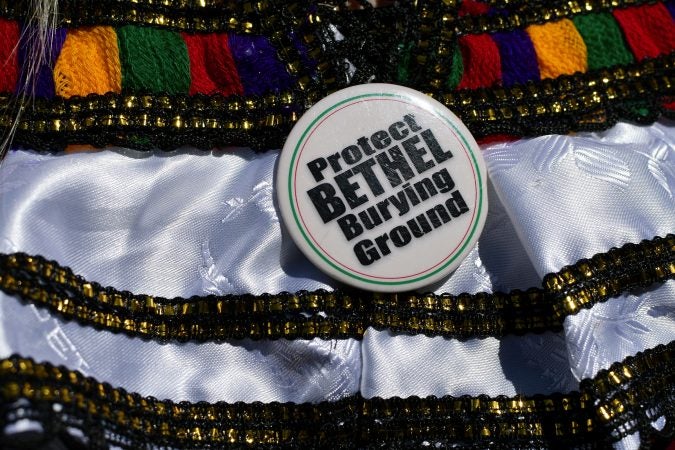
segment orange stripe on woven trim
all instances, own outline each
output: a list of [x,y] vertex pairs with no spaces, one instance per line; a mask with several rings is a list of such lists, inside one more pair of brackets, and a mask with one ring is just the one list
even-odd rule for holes
[[0,19],[0,92],[7,93],[15,93],[19,75],[18,54],[18,44],[20,33],[18,22]]
[[555,78],[561,75],[587,71],[587,50],[584,41],[571,20],[563,19],[559,21],[538,25],[527,26],[526,31],[530,37],[534,46],[542,78]]
[[67,98],[74,96],[85,96],[92,93],[99,94],[110,92],[121,92],[121,71],[118,46],[116,33],[112,27],[106,26],[97,26],[93,27],[85,27],[68,31],[61,53],[58,58],[54,70],[54,78],[57,95]]
[[474,89],[492,86],[501,82],[501,60],[499,50],[493,39],[488,34],[482,34],[478,35],[470,35],[464,36],[459,39],[459,44],[462,56],[464,71],[462,78],[457,89],[469,88],[467,89]]
[[83,144],[71,144],[66,147],[64,152],[65,154],[86,153],[101,151],[102,150],[91,145]]
[[662,54],[667,54],[675,49],[675,24],[664,4],[658,4],[618,9],[613,12],[614,16],[624,32],[624,36],[637,60],[656,57]]
[[243,95],[244,91],[230,50],[226,33],[202,34],[193,34],[183,33],[182,36],[186,44],[190,62],[191,81],[189,94],[193,95],[198,93],[207,94],[214,94],[219,93],[225,95],[239,94]]

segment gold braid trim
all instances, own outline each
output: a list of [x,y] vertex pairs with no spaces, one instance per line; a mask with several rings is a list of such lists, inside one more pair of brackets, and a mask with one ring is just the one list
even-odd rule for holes
[[[209,0],[205,1],[104,0],[91,5],[85,0],[61,0],[59,13],[68,26],[141,24],[205,32],[232,30],[238,33],[252,33],[268,37],[287,73],[296,80],[285,92],[259,96],[175,95],[128,91],[75,98],[36,99],[25,105],[16,127],[15,143],[42,151],[57,151],[71,144],[132,147],[140,150],[175,149],[188,144],[206,151],[222,145],[245,146],[260,150],[280,147],[299,116],[326,95],[347,86],[369,81],[403,83],[434,97],[456,113],[477,138],[504,135],[518,136],[566,133],[572,131],[606,129],[621,119],[647,123],[674,113],[665,106],[675,95],[675,53],[664,54],[652,59],[513,86],[454,90],[448,84],[457,36],[523,28],[529,24],[548,23],[576,15],[646,4],[644,0],[603,0],[536,2],[530,6],[518,1],[508,2],[509,15],[456,16],[456,1],[397,2],[394,6],[354,11],[339,7],[341,2],[322,3],[270,0],[245,2]],[[0,128],[11,128],[16,119],[17,95],[0,96]],[[25,2],[0,1],[0,15],[25,19]],[[343,31],[346,39],[336,42],[332,25]],[[344,60],[349,60],[357,69],[352,75]],[[400,72],[407,66],[408,76],[400,78]]]
[[367,448],[384,445],[388,448],[420,448],[426,443],[462,449],[489,448],[525,448],[606,449],[625,436],[640,431],[643,443],[656,433],[650,423],[663,416],[667,424],[662,434],[672,435],[675,409],[675,342],[637,354],[602,371],[595,378],[582,381],[579,391],[564,394],[506,397],[447,397],[368,399],[355,395],[334,402],[308,403],[198,403],[162,401],[123,390],[84,376],[78,372],[16,356],[0,361],[0,396],[3,402],[3,427],[23,419],[39,421],[47,434],[64,434],[67,427],[79,428],[85,433],[91,448],[105,447],[109,444],[129,448],[168,446],[175,448],[252,447],[301,448],[329,446],[333,448]]
[[406,333],[459,338],[498,336],[561,329],[564,318],[630,290],[675,278],[675,234],[657,238],[637,244],[628,244],[580,261],[544,277],[542,288],[507,293],[449,294],[380,294],[363,291],[324,291],[254,295],[249,294],[168,299],[149,295],[137,295],[88,281],[55,262],[19,253],[0,256],[0,290],[18,297],[24,302],[45,308],[67,320],[75,320],[84,325],[156,340],[201,341],[218,341],[243,338],[264,339],[361,338],[368,327]]
[[[156,148],[171,149],[186,145],[209,150],[224,141],[260,150],[279,146],[301,114],[292,105],[313,104],[325,94],[308,75],[300,73],[296,63],[289,63],[300,76],[298,82],[303,89],[258,97],[243,97],[118,94],[93,95],[51,100],[37,99],[24,112],[17,125],[17,141],[39,150],[57,151],[71,144],[87,142],[100,147],[108,145],[133,146],[144,151]],[[475,90],[449,91],[428,86],[427,93],[454,111],[478,138],[503,133],[518,135],[534,135],[566,132],[570,130],[593,130],[604,128],[630,113],[622,108],[634,101],[646,98],[675,95],[675,53],[645,62],[588,73],[561,77],[526,86]],[[13,97],[0,95],[0,127],[12,124],[11,108]],[[325,86],[336,83],[328,64],[322,66]],[[284,54],[297,62],[297,52],[283,43],[278,45],[296,55]],[[632,117],[637,121],[652,120],[648,118]]]
[[[224,0],[100,0],[93,2],[86,0],[59,0],[59,27],[77,27],[93,25],[108,25],[121,26],[131,24],[193,32],[210,32],[233,31],[248,33],[258,33],[269,16],[277,13],[275,0],[246,1]],[[550,0],[546,2],[529,2],[522,0],[493,0],[485,2],[494,7],[510,11],[508,15],[500,14],[456,17],[460,1],[455,0],[416,1],[411,5],[391,5],[379,9],[390,10],[399,15],[413,16],[423,24],[440,19],[444,22],[452,21],[452,29],[461,34],[472,34],[489,33],[525,27],[532,24],[551,22],[584,14],[601,12],[649,3],[650,0]],[[336,0],[329,0],[320,2],[294,1],[292,10],[301,15],[316,9],[323,14],[336,13],[350,15],[363,8],[355,8],[347,2]],[[24,20],[33,13],[26,1],[0,0],[0,17]],[[445,31],[444,26],[430,30],[438,33]]]

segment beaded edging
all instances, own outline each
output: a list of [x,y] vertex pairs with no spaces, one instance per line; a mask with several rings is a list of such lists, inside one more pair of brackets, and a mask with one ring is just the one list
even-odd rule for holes
[[[265,12],[269,5],[267,1],[245,2],[226,0],[175,1],[129,0],[98,0],[94,2],[86,0],[58,0],[59,26],[70,28],[97,25],[109,25],[118,26],[134,24],[184,31],[199,32],[210,32],[234,30],[245,33],[260,32],[258,12]],[[31,13],[26,1],[0,0],[0,16],[19,20]],[[252,3],[256,3],[255,10]]]
[[[212,32],[238,30],[249,33],[260,31],[260,24],[265,21],[265,14],[275,13],[270,9],[279,3],[274,0],[241,1],[225,0],[167,0],[160,2],[149,0],[99,0],[93,4],[88,0],[59,0],[59,26],[72,28],[96,25],[110,25],[117,26],[133,24],[191,32]],[[431,16],[444,15],[443,21],[454,20],[453,25],[459,34],[472,34],[510,30],[590,13],[653,3],[654,0],[552,0],[542,3],[523,0],[519,1],[488,0],[481,3],[495,8],[492,15],[485,14],[477,15],[468,14],[458,17],[458,10],[462,0],[420,1],[419,6],[404,4],[396,4],[385,7],[389,16],[393,10],[397,16],[413,16],[417,19],[428,20]],[[303,7],[305,11],[315,8],[322,10],[322,14],[330,13],[344,14],[353,18],[354,10],[374,10],[371,5],[365,2],[358,8],[341,1],[327,0],[320,3],[306,1],[294,2],[293,11]],[[0,16],[17,20],[22,19],[32,12],[25,1],[0,0]]]
[[[89,448],[105,448],[109,445],[128,448],[168,446],[174,448],[254,447],[271,448],[314,448],[329,445],[333,448],[419,448],[428,444],[461,449],[491,448],[528,449],[607,449],[622,438],[639,431],[644,442],[656,434],[672,438],[675,415],[675,342],[646,351],[615,364],[592,379],[582,380],[579,391],[547,396],[487,397],[365,398],[356,395],[333,402],[310,403],[197,403],[162,401],[113,387],[64,368],[15,356],[0,361],[0,393],[3,403],[3,428],[24,419],[42,424],[44,434],[50,437],[67,435],[67,427],[84,431]],[[650,424],[662,416],[667,426],[659,434]]]
[[675,234],[635,244],[627,244],[545,276],[541,287],[507,293],[449,294],[379,294],[360,291],[330,292],[324,291],[255,295],[233,295],[167,299],[148,295],[138,295],[86,281],[69,270],[41,257],[22,254],[0,255],[0,290],[29,304],[45,308],[65,319],[114,332],[163,341],[221,341],[227,339],[310,339],[361,338],[368,327],[405,333],[460,338],[499,336],[561,329],[564,318],[630,290],[675,278]]
[[[303,94],[291,91],[257,98],[212,96],[126,95],[110,94],[51,101],[35,100],[34,107],[25,110],[16,129],[16,143],[38,150],[56,151],[69,145],[84,142],[99,147],[107,145],[130,145],[135,149],[173,148],[188,144],[203,149],[209,149],[226,142],[232,145],[249,146],[258,150],[280,147],[288,133],[302,113],[293,107],[308,100]],[[429,94],[457,114],[478,139],[497,134],[526,135],[565,133],[569,131],[596,131],[612,125],[622,118],[644,123],[654,121],[660,114],[671,115],[669,111],[643,99],[659,95],[675,95],[675,54],[643,64],[600,71],[596,74],[579,74],[535,84],[490,90],[449,92],[437,91]],[[9,126],[13,117],[9,112],[0,113],[0,126]],[[12,98],[0,96],[0,105],[10,103]]]

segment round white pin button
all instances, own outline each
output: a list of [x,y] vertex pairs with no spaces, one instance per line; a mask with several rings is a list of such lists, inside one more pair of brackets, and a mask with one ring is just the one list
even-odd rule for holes
[[314,264],[333,277],[355,287],[383,292],[412,290],[434,283],[456,269],[478,239],[487,216],[487,197],[485,164],[477,144],[467,129],[453,113],[432,98],[411,89],[387,84],[365,84],[344,89],[323,99],[306,112],[291,131],[279,159],[276,186],[282,218],[295,243]]

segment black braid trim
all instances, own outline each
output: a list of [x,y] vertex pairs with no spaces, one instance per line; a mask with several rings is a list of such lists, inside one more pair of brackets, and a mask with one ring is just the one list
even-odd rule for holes
[[[15,356],[0,361],[0,384],[2,439],[12,442],[12,435],[6,435],[7,426],[24,419],[40,423],[45,437],[65,437],[70,427],[83,431],[88,448],[105,449],[111,444],[125,449],[168,447],[201,449],[212,448],[391,448],[404,449],[436,447],[467,450],[484,449],[612,449],[611,444],[638,431],[645,447],[655,440],[673,438],[675,412],[675,342],[637,354],[602,371],[596,377],[582,381],[579,391],[563,394],[507,397],[501,396],[365,399],[358,394],[334,402],[308,403],[176,403],[127,392],[68,369]],[[658,433],[650,424],[659,417],[666,422],[665,428]]]
[[110,331],[162,341],[221,341],[227,339],[308,339],[361,338],[368,327],[404,333],[457,338],[461,339],[560,330],[564,318],[630,290],[675,278],[675,234],[627,245],[580,261],[544,277],[542,287],[508,293],[448,294],[380,294],[362,291],[324,291],[254,295],[250,294],[167,299],[148,295],[139,295],[90,282],[55,262],[24,254],[0,255],[0,290],[25,302],[48,310],[68,320]]

